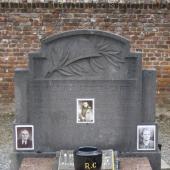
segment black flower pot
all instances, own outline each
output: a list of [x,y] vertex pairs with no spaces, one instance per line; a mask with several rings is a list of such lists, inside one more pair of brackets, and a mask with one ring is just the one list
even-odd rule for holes
[[75,150],[74,153],[74,164],[75,170],[101,170],[102,160],[102,151],[96,148],[97,147],[86,146],[85,147],[81,147]]

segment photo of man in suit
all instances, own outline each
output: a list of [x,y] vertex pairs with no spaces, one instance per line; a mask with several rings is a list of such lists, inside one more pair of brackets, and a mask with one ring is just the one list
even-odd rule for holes
[[32,125],[27,125],[25,128],[24,125],[17,125],[16,130],[16,149],[19,150],[30,150],[34,149],[33,136],[33,129]]
[[18,139],[18,147],[21,148],[32,148],[32,141],[28,138],[30,137],[29,133],[27,129],[23,129],[21,132],[21,139]]

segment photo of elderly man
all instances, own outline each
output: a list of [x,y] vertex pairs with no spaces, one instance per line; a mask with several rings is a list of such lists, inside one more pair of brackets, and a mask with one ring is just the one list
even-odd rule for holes
[[15,129],[16,133],[16,150],[33,150],[34,148],[33,130],[33,126],[31,125],[18,125],[14,128],[17,128]]

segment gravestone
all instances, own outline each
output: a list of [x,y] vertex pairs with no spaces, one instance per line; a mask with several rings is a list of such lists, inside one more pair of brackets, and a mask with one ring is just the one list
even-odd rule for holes
[[[16,114],[16,119],[15,124],[29,124],[34,125],[35,135],[35,146],[34,150],[35,154],[46,153],[53,153],[60,150],[73,149],[79,146],[90,145],[106,149],[115,149],[122,152],[122,155],[134,156],[132,154],[148,157],[154,170],[160,170],[160,153],[157,147],[155,151],[140,152],[136,150],[136,137],[136,125],[146,122],[155,122],[155,108],[156,74],[155,70],[142,70],[142,62],[141,53],[131,53],[129,41],[124,38],[111,33],[94,30],[77,30],[62,33],[42,40],[42,47],[39,52],[29,54],[29,65],[28,69],[17,69],[15,73]],[[78,120],[78,101],[88,100],[93,101],[93,122],[82,122]],[[15,151],[16,157],[20,160],[29,153]]]

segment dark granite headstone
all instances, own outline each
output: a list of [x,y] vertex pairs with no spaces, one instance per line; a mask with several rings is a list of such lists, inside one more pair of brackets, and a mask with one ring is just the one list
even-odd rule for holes
[[[16,98],[16,106],[17,114],[15,123],[20,124],[33,124],[35,129],[35,151],[44,152],[52,152],[63,149],[73,149],[79,146],[86,145],[90,145],[105,149],[110,148],[129,153],[136,152],[136,126],[143,122],[154,122],[154,112],[155,104],[154,100],[155,96],[156,78],[155,70],[142,70],[141,53],[130,53],[130,46],[129,41],[121,37],[111,33],[93,30],[78,30],[76,31],[71,31],[50,37],[42,41],[42,47],[39,52],[30,54],[28,70],[16,70],[15,76]],[[94,99],[94,123],[77,123],[77,99]],[[160,155],[156,148],[156,155],[153,159],[157,158],[157,170],[160,170]],[[151,161],[152,157],[148,152]],[[148,156],[146,151],[145,156]]]

